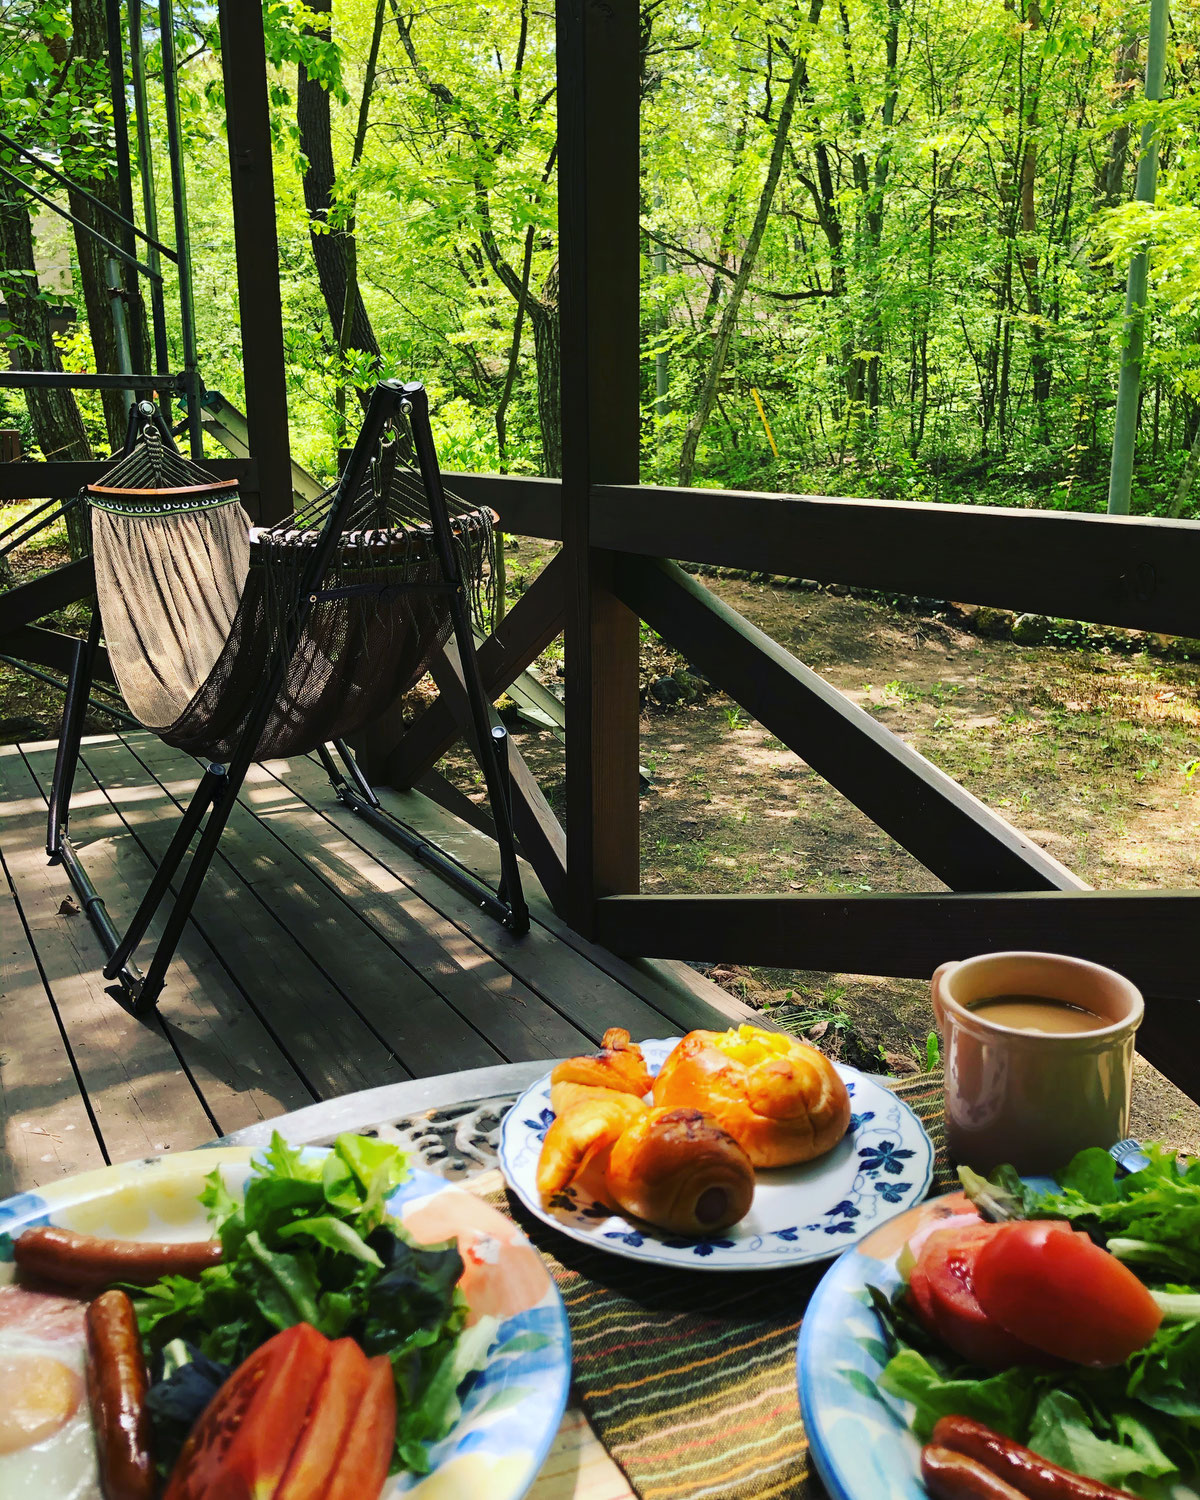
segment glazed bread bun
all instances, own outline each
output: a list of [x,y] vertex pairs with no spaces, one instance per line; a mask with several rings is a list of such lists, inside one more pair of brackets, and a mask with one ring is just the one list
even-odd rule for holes
[[848,1092],[832,1063],[817,1049],[788,1035],[744,1025],[725,1033],[703,1030],[690,1032],[669,1054],[652,1086],[655,1105],[702,1110],[739,1142],[755,1167],[773,1167],[809,1161],[829,1151],[845,1134],[851,1117]]
[[737,1141],[710,1118],[693,1109],[654,1108],[632,1121],[611,1146],[605,1176],[608,1199],[627,1213],[668,1231],[686,1235],[704,1234],[726,1228],[746,1216],[753,1198],[755,1182],[752,1162]]
[[652,1083],[639,1046],[631,1043],[629,1032],[621,1028],[611,1028],[604,1033],[600,1054],[585,1055],[567,1059],[556,1065],[551,1074],[551,1104],[557,1116],[573,1105],[597,1093],[613,1091],[641,1098],[649,1093]]

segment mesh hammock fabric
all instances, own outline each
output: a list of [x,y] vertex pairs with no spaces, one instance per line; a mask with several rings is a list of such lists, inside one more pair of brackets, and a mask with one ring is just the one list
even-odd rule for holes
[[[339,487],[274,527],[252,528],[233,481],[221,481],[178,454],[148,420],[129,453],[84,493],[91,509],[97,595],[111,666],[131,712],[167,744],[212,761],[229,760],[278,663],[302,576]],[[340,535],[255,751],[255,759],[299,754],[360,731],[385,714],[414,686],[451,632],[450,594],[434,541],[429,505],[406,416],[397,416],[342,516]],[[458,565],[478,624],[488,629],[494,602],[493,514],[446,494]]]

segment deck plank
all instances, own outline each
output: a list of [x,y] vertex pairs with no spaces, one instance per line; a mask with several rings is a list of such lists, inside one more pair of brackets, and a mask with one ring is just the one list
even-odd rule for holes
[[[656,961],[654,971],[621,957],[575,932],[555,911],[526,861],[521,862],[532,917],[545,929],[592,964],[655,1008],[681,1029],[721,1027],[742,1022],[764,1025],[762,1014],[744,1004],[680,961]],[[387,788],[376,789],[384,804],[445,847],[482,879],[494,885],[499,877],[498,848],[493,840],[419,792],[400,793]]]
[[108,995],[101,971],[104,953],[82,912],[60,913],[60,907],[71,891],[63,871],[47,864],[44,847],[45,805],[40,788],[16,747],[0,752],[0,796],[4,803],[5,858],[11,880],[52,992],[107,1154],[113,1161],[196,1146],[214,1135],[212,1125],[159,1021],[137,1021]]
[[3,1133],[0,1149],[0,1199],[62,1176],[104,1165],[105,1159],[58,1024],[6,870],[0,868],[0,1123]]
[[[537,913],[528,934],[518,939],[480,909],[471,900],[322,791],[322,770],[303,757],[268,763],[267,769],[425,900],[468,937],[487,950],[502,965],[551,1004],[596,1043],[610,1026],[622,1026],[639,1038],[668,1034],[672,1022],[660,1011],[556,938],[543,924]],[[384,795],[385,804],[393,801],[391,795]]]
[[[190,923],[185,930],[169,975],[170,1002],[162,1011],[166,1032],[184,1062],[218,1130],[222,1134],[312,1103],[314,1097],[200,930]],[[104,897],[109,913],[119,930],[128,922],[153,874],[154,865],[144,853],[126,821],[95,780],[85,762],[79,765],[69,825],[77,854]],[[54,748],[26,749],[25,758],[45,793],[53,773]],[[165,920],[161,909],[149,928],[147,944],[155,942]],[[118,861],[107,853],[114,837],[123,840],[128,852]]]
[[372,928],[433,984],[510,1061],[558,1057],[588,1047],[589,1038],[370,855],[261,767],[253,767],[248,778],[257,816],[284,841]]
[[[275,1035],[286,1040],[288,1053],[314,1094],[320,1098],[405,1079],[411,1075],[308,957],[296,939],[259,900],[248,894],[223,856],[218,854],[199,892],[192,920],[226,963]],[[110,737],[85,743],[84,760],[149,857],[157,863],[163,855],[179,817],[179,806],[119,739]],[[163,1014],[171,1015],[171,973],[162,1002]]]
[[[326,976],[344,995],[352,992],[355,1009],[415,1077],[447,1070],[447,1058],[457,1067],[489,1066],[505,1060],[500,1051],[465,1019],[429,981],[415,970],[328,885],[257,817],[257,805],[264,791],[275,797],[276,782],[251,782],[243,788],[243,799],[231,814],[221,845],[223,857],[242,884],[264,903]],[[147,737],[137,737],[131,751],[179,802],[187,799],[200,780],[197,761]],[[296,802],[288,791],[286,802]]]

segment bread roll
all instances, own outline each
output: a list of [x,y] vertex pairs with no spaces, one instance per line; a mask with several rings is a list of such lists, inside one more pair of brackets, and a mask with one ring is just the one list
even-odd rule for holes
[[621,1134],[630,1124],[648,1112],[644,1102],[627,1093],[597,1091],[597,1097],[585,1099],[555,1117],[547,1131],[539,1158],[537,1172],[537,1187],[544,1200],[586,1175],[585,1186],[597,1196],[608,1161],[608,1152]]
[[639,1046],[631,1043],[629,1032],[622,1028],[611,1028],[604,1033],[600,1054],[585,1055],[567,1059],[555,1066],[551,1074],[551,1103],[556,1115],[561,1115],[573,1104],[589,1097],[595,1091],[610,1091],[628,1094],[640,1098],[649,1093],[652,1083]]
[[632,1122],[618,1137],[609,1154],[605,1176],[609,1199],[629,1214],[676,1234],[697,1235],[722,1230],[746,1216],[754,1195],[754,1172],[750,1160],[739,1144],[712,1120],[694,1109],[654,1108]]
[[833,1064],[817,1049],[791,1036],[744,1025],[724,1033],[702,1030],[690,1032],[667,1057],[652,1088],[655,1105],[703,1110],[740,1143],[755,1167],[772,1167],[809,1161],[828,1152],[844,1136],[850,1121],[849,1095]]

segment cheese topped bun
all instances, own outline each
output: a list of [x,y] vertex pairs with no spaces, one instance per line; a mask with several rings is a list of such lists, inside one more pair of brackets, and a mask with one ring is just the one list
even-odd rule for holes
[[773,1167],[809,1161],[828,1152],[844,1136],[850,1122],[850,1101],[845,1085],[832,1063],[819,1050],[791,1036],[743,1024],[724,1033],[699,1029],[690,1033],[670,1052],[653,1084],[654,1105],[702,1110],[738,1141],[755,1167]]

